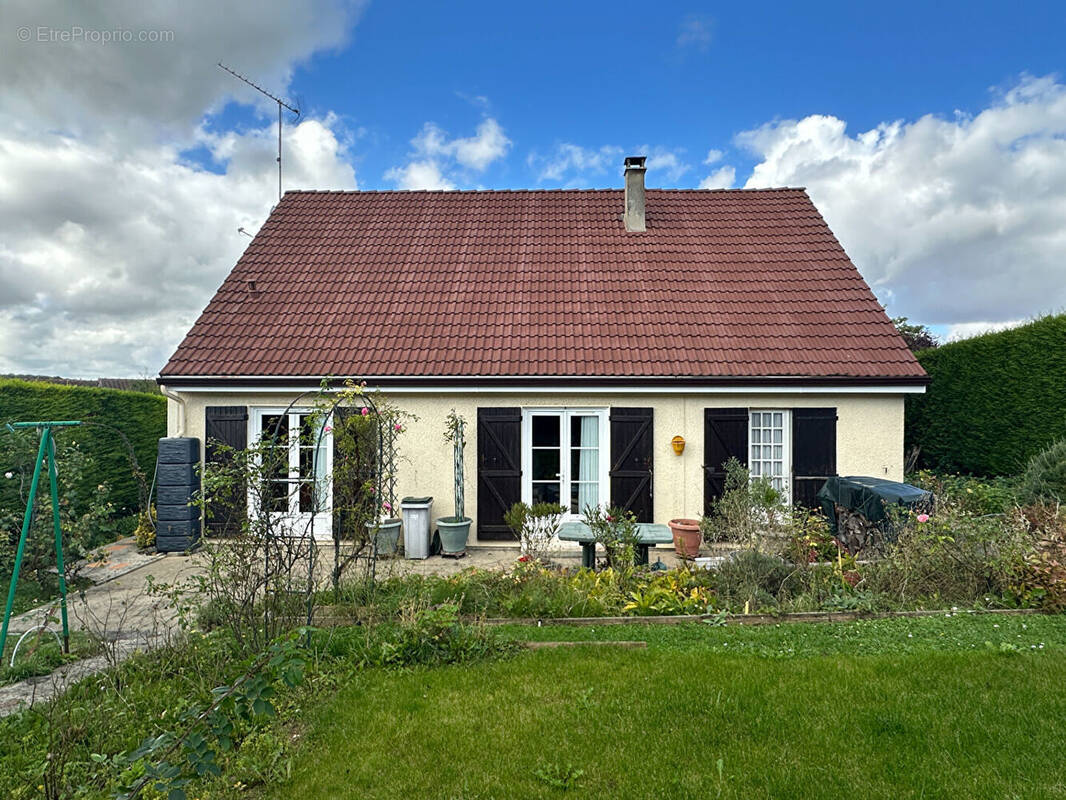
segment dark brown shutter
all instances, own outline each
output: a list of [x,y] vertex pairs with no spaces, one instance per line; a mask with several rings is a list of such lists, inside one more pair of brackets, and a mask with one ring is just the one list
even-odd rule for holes
[[710,512],[712,502],[720,497],[724,491],[726,475],[724,464],[731,458],[736,458],[743,466],[748,464],[748,408],[706,408],[704,424],[704,504],[705,514]]
[[[225,455],[220,451],[219,444],[225,445],[236,450],[245,450],[247,445],[248,411],[246,406],[210,406],[205,408],[205,463],[210,464],[221,464]],[[208,504],[207,526],[210,536],[221,536],[236,533],[247,514],[247,489],[243,484],[233,486],[230,493],[224,496],[217,496]]]
[[836,408],[795,408],[792,412],[792,469],[793,503],[813,509],[821,507],[815,495],[829,476],[836,475],[836,429],[837,413]]
[[521,499],[521,410],[517,408],[479,408],[477,412],[477,534],[479,539],[492,540],[516,540],[515,536],[504,521],[504,514]]
[[611,454],[610,481],[610,505],[631,511],[639,522],[650,523],[654,521],[652,481],[653,467],[653,408],[610,408],[610,450]]

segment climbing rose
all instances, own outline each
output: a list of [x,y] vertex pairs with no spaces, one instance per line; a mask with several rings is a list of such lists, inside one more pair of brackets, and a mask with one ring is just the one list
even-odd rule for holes
[[330,426],[326,426],[322,429],[324,433],[329,433],[334,429]]
[[391,512],[392,508],[391,504],[387,501],[384,501],[382,505],[385,510]]
[[394,430],[398,432],[402,431],[402,425],[398,422],[394,424]]
[[923,523],[927,522],[930,518],[928,514],[923,514],[917,515],[917,520],[919,523]]
[[361,412],[362,416],[367,416],[369,413],[369,409],[366,407],[362,407]]

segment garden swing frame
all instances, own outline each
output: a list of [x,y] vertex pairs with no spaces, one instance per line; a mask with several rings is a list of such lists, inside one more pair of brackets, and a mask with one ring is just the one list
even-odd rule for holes
[[7,423],[9,430],[36,428],[40,431],[40,441],[26,506],[6,603],[0,638],[0,655],[5,651],[17,584],[26,543],[34,514],[34,508],[44,461],[48,460],[48,466],[58,580],[60,592],[60,603],[62,626],[62,648],[64,653],[70,652],[66,581],[59,507],[55,439],[53,429],[80,426],[82,422],[68,420]]

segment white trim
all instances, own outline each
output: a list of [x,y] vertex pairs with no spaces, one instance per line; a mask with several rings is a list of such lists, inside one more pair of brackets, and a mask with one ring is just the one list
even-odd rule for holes
[[[325,451],[326,499],[326,509],[319,511],[314,520],[314,537],[316,541],[332,541],[332,431],[323,433],[322,444]],[[248,412],[248,442],[258,443],[262,432],[262,421],[264,416],[288,414],[290,435],[293,430],[293,417],[315,413],[313,409],[305,407],[251,406]],[[295,445],[291,435],[289,443],[289,475],[290,481],[294,470],[298,472],[299,466],[299,428],[297,423]],[[291,501],[289,514],[303,521],[309,521],[312,515],[308,513],[293,512]],[[249,489],[249,511],[254,508],[254,497]],[[328,418],[323,424],[328,427],[331,423]],[[296,495],[297,499],[299,495],[298,489]]]
[[599,421],[598,466],[599,502],[602,507],[608,507],[610,486],[609,475],[610,461],[609,408],[553,407],[523,407],[521,426],[521,462],[522,468],[521,491],[522,502],[532,505],[532,417],[558,415],[560,420],[560,504],[568,510],[561,515],[563,522],[582,519],[582,512],[574,513],[569,511],[571,482],[570,469],[569,420],[574,416],[596,416]]
[[[524,386],[398,386],[381,388],[391,395],[416,394],[471,395],[496,394],[538,394],[557,395],[561,394],[652,395],[771,395],[780,394],[799,395],[803,394],[824,395],[879,395],[924,394],[926,386],[896,386],[886,385],[852,386],[848,385],[804,386],[782,384],[751,386],[684,386],[680,387],[660,386],[556,386],[546,387]],[[314,391],[310,386],[279,386],[237,387],[192,385],[167,388],[174,393],[245,394],[287,394]],[[325,390],[331,392],[344,391],[344,386]],[[370,389],[378,388],[368,383]]]

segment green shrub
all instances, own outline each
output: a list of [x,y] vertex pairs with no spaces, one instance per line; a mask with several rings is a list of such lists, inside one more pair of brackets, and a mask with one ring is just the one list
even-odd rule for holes
[[787,511],[781,494],[766,477],[753,478],[746,467],[735,458],[730,458],[725,464],[726,477],[722,496],[712,502],[710,513],[700,519],[700,528],[704,539],[709,542],[738,542],[752,546],[763,532],[777,528],[787,518]]
[[1066,438],[1062,438],[1031,458],[1023,473],[1019,476],[1019,499],[1026,504],[1042,502],[1066,502]]
[[933,492],[937,502],[948,502],[962,512],[979,515],[1007,513],[1016,506],[1016,493],[1011,479],[1005,478],[980,479],[972,476],[934,473],[928,470],[921,470],[907,477],[908,482],[923,489]]
[[[58,446],[75,442],[93,460],[95,467],[91,475],[85,475],[79,484],[79,495],[88,497],[95,486],[106,483],[112,489],[112,500],[117,510],[132,513],[140,509],[139,486],[132,473],[125,444],[115,430],[120,431],[130,442],[141,470],[150,485],[155,465],[158,439],[166,435],[166,398],[157,394],[0,379],[0,430],[7,422],[51,420],[77,420],[88,423],[78,428],[57,429]],[[14,488],[0,481],[0,509],[18,505]],[[0,475],[7,471],[7,465],[0,465]]]
[[906,396],[906,447],[920,446],[920,465],[945,472],[960,472],[981,475],[1008,475],[1020,471],[1029,459],[1052,442],[1066,436],[1066,315],[1045,317],[1021,327],[952,343],[920,353],[917,358],[932,378],[926,393]]

